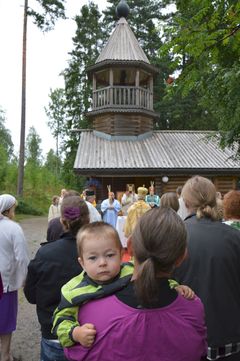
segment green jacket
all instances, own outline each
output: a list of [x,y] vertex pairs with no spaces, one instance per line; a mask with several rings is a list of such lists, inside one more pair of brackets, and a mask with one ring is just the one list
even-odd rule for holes
[[[88,275],[84,272],[72,279],[61,288],[61,300],[59,305],[55,311],[53,317],[53,324],[52,333],[56,335],[63,347],[69,347],[75,344],[74,340],[72,338],[72,332],[75,327],[79,326],[78,317],[79,307],[90,300],[106,297],[125,287],[131,280],[133,272],[133,263],[122,263],[120,274],[110,284],[98,284],[88,277]],[[173,280],[169,280],[170,287],[175,288],[179,284]]]
[[232,227],[236,229],[240,230],[240,221],[237,220],[233,221],[234,220],[228,220],[230,221],[225,221],[224,223],[231,226]]
[[69,347],[75,344],[72,338],[72,332],[75,327],[79,326],[78,315],[79,307],[90,300],[102,298],[112,294],[126,286],[130,282],[133,272],[133,263],[122,263],[120,274],[110,284],[98,284],[89,278],[87,274],[84,271],[80,274],[72,279],[61,288],[61,301],[54,313],[53,318],[53,324],[52,333],[56,335],[63,347]]

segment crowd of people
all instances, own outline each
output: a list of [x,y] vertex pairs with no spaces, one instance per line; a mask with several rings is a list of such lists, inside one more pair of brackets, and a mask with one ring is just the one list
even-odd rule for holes
[[[153,181],[148,189],[144,186],[138,188],[136,193],[133,185],[129,185],[119,201],[108,185],[108,197],[97,206],[95,194],[91,189],[84,190],[81,194],[76,191],[63,189],[60,196],[54,196],[49,211],[47,241],[42,243],[34,258],[29,261],[26,241],[21,228],[13,219],[17,200],[9,194],[0,195],[0,321],[1,361],[12,361],[11,348],[11,334],[16,329],[17,311],[17,290],[22,287],[27,300],[35,306],[41,330],[40,351],[40,361],[92,360],[111,361],[129,360],[134,361],[197,361],[204,360],[237,361],[240,357],[240,191],[232,190],[225,194],[223,199],[209,179],[195,175],[174,192],[168,192],[159,197],[155,192]],[[127,263],[122,262],[124,252],[116,226],[119,215],[126,217],[124,229],[131,261]]]

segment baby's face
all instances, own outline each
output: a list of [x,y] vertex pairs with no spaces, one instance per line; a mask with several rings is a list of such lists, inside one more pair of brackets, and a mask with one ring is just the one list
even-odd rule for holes
[[121,259],[121,250],[117,244],[116,240],[109,238],[97,237],[90,235],[83,241],[82,257],[79,258],[79,262],[90,278],[97,282],[102,283],[109,281],[118,275],[120,271]]

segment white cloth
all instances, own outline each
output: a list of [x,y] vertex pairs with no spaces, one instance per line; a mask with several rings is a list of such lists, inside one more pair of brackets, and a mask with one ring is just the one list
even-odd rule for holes
[[127,216],[118,216],[117,218],[116,229],[119,235],[120,240],[123,247],[126,248],[127,248],[127,237],[125,237],[124,231],[124,227],[126,220]]
[[125,193],[124,193],[121,200],[122,205],[126,205],[130,203],[131,204],[137,201],[138,199],[136,194],[134,193],[129,193],[128,195]]
[[13,196],[9,194],[4,194],[0,195],[0,212],[3,213],[5,211],[10,209],[16,202],[16,198]]
[[60,195],[59,200],[59,204],[61,207],[62,202],[64,197],[61,197]]
[[97,221],[101,221],[102,219],[100,214],[97,210],[90,202],[86,201],[85,201],[88,207],[90,219],[90,223]]
[[122,212],[124,216],[126,216],[128,211],[128,210],[132,204],[138,200],[138,198],[136,194],[134,193],[129,193],[128,196],[125,192],[121,200],[122,206]]
[[57,217],[60,217],[60,205],[56,205],[52,204],[49,208],[48,217],[48,222],[49,222],[53,219]]
[[181,196],[178,200],[179,202],[179,211],[178,209],[177,213],[181,218],[183,221],[189,214],[188,209],[187,209],[183,199]]
[[5,216],[1,216],[0,221],[0,271],[2,278],[4,288],[4,292],[13,291],[18,289],[23,286],[27,273],[27,268],[29,261],[28,253],[27,248],[27,244],[22,230],[20,226],[16,223]]

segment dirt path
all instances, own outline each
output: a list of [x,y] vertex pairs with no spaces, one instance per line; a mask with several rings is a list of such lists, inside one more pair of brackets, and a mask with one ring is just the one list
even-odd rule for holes
[[[40,330],[34,305],[29,304],[25,298],[21,290],[19,293],[19,301],[18,320],[17,329],[13,336],[12,347],[13,355],[23,361],[39,361],[40,359],[39,353],[40,347]],[[45,240],[47,227],[47,217],[35,217],[21,221],[20,223],[22,227],[26,238],[28,242],[30,259],[34,258],[35,254],[39,247],[41,242]]]

